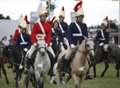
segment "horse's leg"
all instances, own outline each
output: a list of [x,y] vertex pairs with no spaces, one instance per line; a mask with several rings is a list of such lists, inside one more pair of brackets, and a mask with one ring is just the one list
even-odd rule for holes
[[93,66],[94,78],[96,78],[96,64],[94,62]]
[[109,66],[108,62],[104,62],[105,68],[101,75],[101,77],[104,77],[105,74],[109,67]]
[[29,82],[29,73],[27,73],[25,80],[25,82],[26,88],[28,88]]
[[6,83],[9,84],[9,82],[6,71],[4,65],[0,66],[2,67],[2,70],[6,80]]
[[18,79],[17,70],[16,73],[15,81],[16,85],[16,88],[18,88]]
[[79,86],[79,81],[76,75],[77,74],[72,74],[72,78],[73,78],[75,84],[75,88],[79,88],[79,87],[78,84]]
[[119,78],[119,69],[120,71],[119,67],[120,68],[118,63],[116,63],[116,71],[117,69],[116,77]]
[[16,79],[15,77],[16,84],[16,88],[19,88],[19,72],[20,74],[19,69],[16,69]]
[[55,59],[52,54],[48,52],[48,56],[49,54],[51,64],[50,69],[48,73],[50,75],[50,79],[51,79],[50,81],[51,83],[54,76],[54,72],[53,70],[55,63]]
[[32,75],[30,76],[30,80],[31,82],[33,87],[35,87],[35,79],[34,75]]
[[36,66],[35,68],[35,76],[36,88],[40,88],[40,77],[41,75],[38,70]]
[[13,58],[9,58],[8,61],[9,63],[8,68],[13,68],[13,64],[11,59]]
[[44,84],[43,80],[40,80],[40,88],[44,88]]
[[89,66],[87,70],[86,77],[86,79],[89,79],[90,74],[90,70],[92,66],[92,64],[89,64]]
[[87,60],[89,67],[88,67],[86,75],[89,75],[90,74],[90,70],[92,66],[92,57],[90,56],[91,57],[87,57]]
[[1,69],[1,63],[0,66],[0,78],[2,78]]
[[79,75],[79,88],[83,88],[83,82],[84,80],[86,75],[83,73],[82,73],[80,77]]

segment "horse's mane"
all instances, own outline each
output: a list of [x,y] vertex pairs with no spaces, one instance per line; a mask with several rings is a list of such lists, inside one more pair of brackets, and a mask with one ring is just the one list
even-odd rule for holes
[[83,49],[85,52],[85,46],[86,40],[84,40],[80,43],[82,44],[79,44],[78,49],[82,51]]

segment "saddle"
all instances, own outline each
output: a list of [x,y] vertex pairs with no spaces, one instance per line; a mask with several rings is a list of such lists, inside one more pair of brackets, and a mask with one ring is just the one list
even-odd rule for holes
[[66,60],[64,55],[63,58],[61,62],[62,64],[61,63],[62,67],[61,65],[61,70],[66,73],[70,73],[71,71],[70,65],[74,57],[77,50],[77,48],[75,48],[70,55],[70,58]]

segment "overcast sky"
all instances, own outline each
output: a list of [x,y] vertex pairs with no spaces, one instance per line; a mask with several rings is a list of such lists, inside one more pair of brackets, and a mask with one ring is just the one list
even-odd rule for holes
[[[89,25],[97,24],[101,24],[100,23],[105,16],[109,16],[109,18],[114,19],[118,19],[118,2],[114,2],[111,0],[83,0],[84,2],[83,7],[85,8],[83,8],[85,13],[85,17],[84,21]],[[2,13],[6,15],[10,15],[12,18],[13,19],[19,19],[19,16],[22,14],[27,14],[29,16],[31,11],[36,11],[38,7],[39,3],[40,0],[0,0],[0,13]],[[54,15],[57,15],[58,14],[61,7],[61,6],[65,6],[66,17],[66,21],[70,22],[70,13],[73,9],[75,3],[73,1],[75,0],[59,0],[58,7],[59,8],[55,10],[55,13],[58,13]]]

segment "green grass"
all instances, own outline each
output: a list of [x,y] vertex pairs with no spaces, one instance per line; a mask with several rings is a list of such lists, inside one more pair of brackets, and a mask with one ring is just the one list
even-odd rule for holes
[[[109,69],[106,74],[104,78],[100,78],[100,74],[102,71],[104,66],[102,65],[104,64],[101,64],[97,65],[97,78],[96,78],[92,80],[85,80],[84,84],[84,88],[120,88],[120,77],[119,79],[117,78],[116,77],[116,70],[114,69],[114,65],[111,64]],[[4,76],[2,74],[2,80],[0,77],[0,88],[15,88],[15,83],[14,78],[15,74],[12,73],[11,69],[7,69],[7,73],[9,78],[10,84],[8,85],[6,84]],[[61,84],[59,87],[55,85],[51,84],[49,84],[49,79],[48,77],[45,83],[45,88],[64,88]],[[67,85],[66,84],[67,88],[74,88],[73,82],[74,83],[71,79],[70,81]],[[19,88],[25,88],[24,85],[23,81],[20,85],[21,87]],[[31,87],[30,87],[28,88],[33,88]]]

